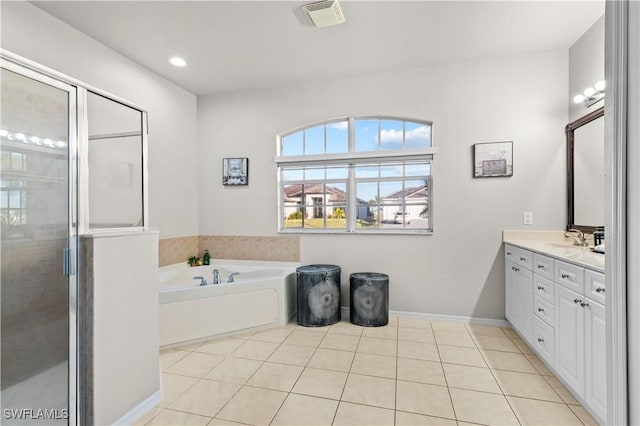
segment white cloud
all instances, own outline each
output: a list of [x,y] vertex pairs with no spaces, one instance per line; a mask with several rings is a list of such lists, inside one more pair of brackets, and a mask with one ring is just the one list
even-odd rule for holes
[[403,136],[403,131],[401,130],[381,130],[380,135],[382,143],[383,142],[402,142]]
[[346,130],[348,127],[348,122],[346,121],[339,121],[341,122],[336,122],[328,124],[328,127],[340,130]]
[[[382,142],[402,142],[403,133],[401,130],[381,130],[380,135]],[[429,135],[427,126],[420,126],[410,131],[406,132],[405,139],[407,140],[411,140],[422,139],[420,140],[428,139]]]
[[429,135],[428,129],[427,126],[420,126],[406,133],[406,138],[407,140],[418,139],[428,139]]

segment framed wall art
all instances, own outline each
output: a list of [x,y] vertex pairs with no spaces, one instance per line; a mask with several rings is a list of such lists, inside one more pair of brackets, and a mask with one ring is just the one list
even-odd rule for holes
[[223,158],[223,175],[222,184],[228,186],[239,186],[248,185],[248,158]]
[[513,175],[513,141],[505,142],[478,143],[474,144],[474,157],[473,161],[474,171],[474,178],[487,177],[509,177]]

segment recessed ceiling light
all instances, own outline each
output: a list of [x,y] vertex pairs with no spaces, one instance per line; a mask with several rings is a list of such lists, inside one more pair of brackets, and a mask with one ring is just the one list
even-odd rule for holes
[[184,67],[188,64],[187,63],[183,58],[177,57],[171,57],[169,60],[169,62],[173,65],[177,67]]

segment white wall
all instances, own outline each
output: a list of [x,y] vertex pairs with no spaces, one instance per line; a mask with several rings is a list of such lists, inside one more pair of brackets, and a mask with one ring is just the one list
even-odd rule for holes
[[573,102],[573,97],[578,94],[582,94],[587,87],[593,87],[596,82],[604,80],[604,67],[605,21],[604,15],[595,22],[593,26],[582,35],[569,49],[569,107],[570,121],[573,121],[604,105],[603,101],[598,102],[586,109],[583,103],[577,104]]
[[[433,121],[433,140],[439,151],[433,165],[434,236],[304,235],[301,239],[301,263],[337,263],[343,270],[343,306],[348,306],[348,275],[357,271],[373,271],[390,274],[390,309],[395,310],[504,319],[504,278],[501,239],[501,230],[522,228],[522,211],[534,211],[535,224],[527,229],[563,229],[566,211],[564,126],[567,122],[568,58],[566,50],[435,67],[270,89],[256,90],[198,98],[198,124],[200,181],[209,183],[200,190],[200,234],[277,235],[277,199],[276,168],[273,161],[276,151],[276,134],[314,121],[349,115],[392,115]],[[472,179],[472,147],[473,143],[514,140],[514,176],[509,178]],[[221,158],[250,157],[249,186],[230,188],[221,186]]]
[[93,249],[92,269],[93,284],[93,379],[92,383],[94,419],[96,425],[108,425],[136,410],[136,406],[149,397],[160,392],[159,355],[159,332],[158,321],[159,311],[157,291],[158,235],[154,231],[130,235],[105,234],[93,236],[91,242]]
[[149,159],[148,163],[150,180],[149,197],[150,225],[159,228],[161,238],[194,235],[198,233],[197,218],[198,187],[197,172],[193,165],[197,163],[196,104],[195,96],[162,78],[30,4],[21,2],[1,2],[1,47],[7,50],[47,66],[146,108],[149,113]]

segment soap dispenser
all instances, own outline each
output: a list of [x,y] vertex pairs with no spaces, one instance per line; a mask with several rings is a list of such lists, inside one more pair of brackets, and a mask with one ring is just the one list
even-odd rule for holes
[[206,248],[203,257],[203,264],[206,265],[210,265],[210,255],[207,249]]

